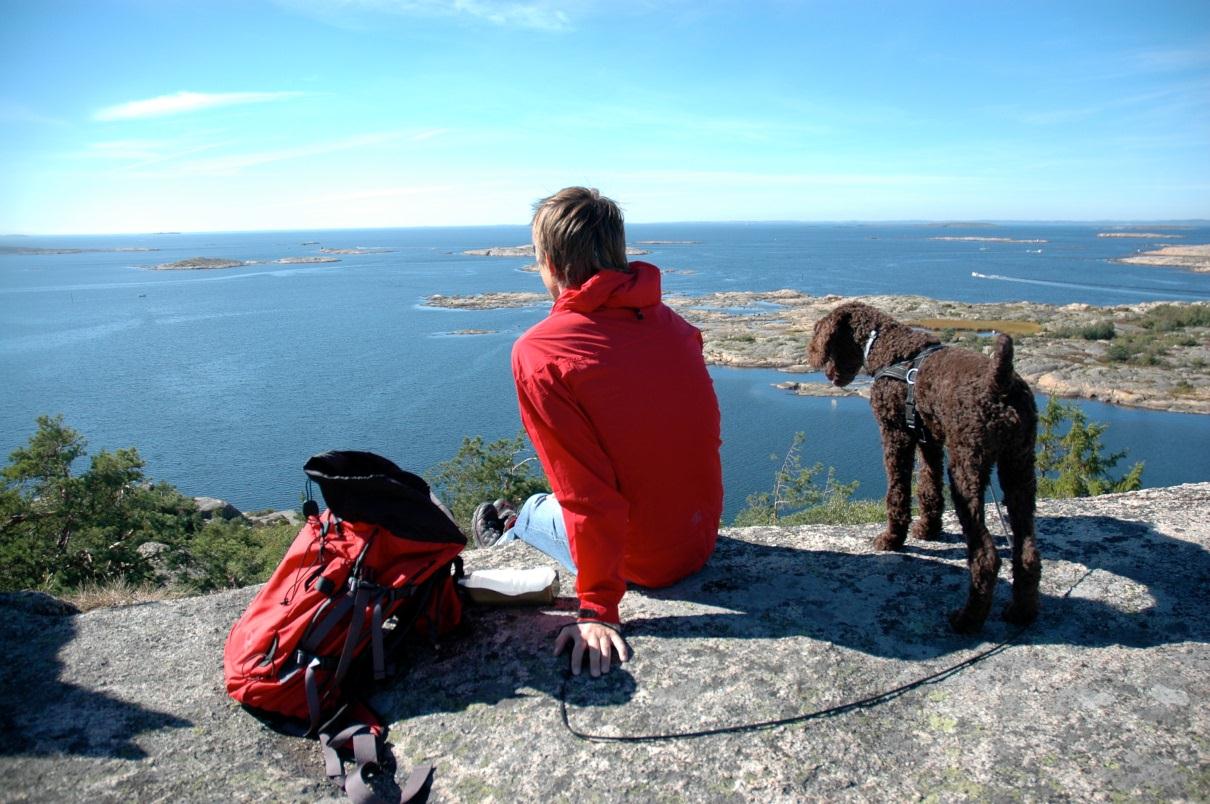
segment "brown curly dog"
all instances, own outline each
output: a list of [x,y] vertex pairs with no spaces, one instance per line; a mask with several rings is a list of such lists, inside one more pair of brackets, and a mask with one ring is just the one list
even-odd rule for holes
[[[950,615],[951,626],[960,633],[974,633],[982,627],[991,606],[1000,560],[984,519],[984,495],[993,465],[997,467],[1012,532],[1013,599],[1002,615],[1011,623],[1026,624],[1036,618],[1041,564],[1034,533],[1036,482],[1035,470],[1036,406],[1030,387],[1012,371],[1012,338],[999,334],[991,358],[966,350],[940,347],[936,337],[910,328],[865,303],[851,302],[840,305],[816,324],[807,359],[838,386],[847,386],[862,369],[875,377],[870,396],[872,409],[880,427],[888,485],[886,500],[888,527],[873,543],[878,550],[901,550],[911,527],[912,537],[928,540],[939,537],[944,503],[941,488],[943,446],[948,446],[950,490],[967,545],[971,587],[964,607]],[[914,359],[931,346],[937,350],[924,355],[913,378],[917,428],[909,427],[907,409],[909,383],[895,374],[879,376],[886,369],[903,375]],[[918,482],[919,518],[911,523],[911,479],[916,449],[922,457]]]

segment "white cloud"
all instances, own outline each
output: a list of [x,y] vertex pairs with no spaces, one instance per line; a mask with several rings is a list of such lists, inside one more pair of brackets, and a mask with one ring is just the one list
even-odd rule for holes
[[193,175],[234,175],[245,169],[275,162],[313,157],[347,150],[374,146],[401,139],[403,135],[399,133],[373,133],[348,137],[343,139],[274,150],[210,158],[184,163],[181,167],[181,172]]
[[101,109],[94,114],[94,119],[102,121],[137,119],[187,113],[213,108],[236,105],[271,102],[301,96],[301,92],[259,92],[203,93],[181,91],[176,93],[143,100],[130,101]]
[[561,31],[570,28],[570,20],[567,13],[549,3],[539,3],[496,2],[493,0],[455,0],[451,6],[458,13],[484,19],[498,25],[531,28],[541,30]]

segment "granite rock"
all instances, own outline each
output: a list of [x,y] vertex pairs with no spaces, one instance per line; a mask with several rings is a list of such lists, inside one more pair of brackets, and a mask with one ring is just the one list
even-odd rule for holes
[[[708,568],[670,589],[631,589],[621,607],[634,659],[602,678],[571,677],[550,652],[554,633],[572,617],[570,597],[553,608],[468,609],[466,633],[435,648],[423,642],[407,648],[409,670],[371,695],[372,704],[393,726],[388,739],[401,776],[421,760],[436,764],[432,801],[597,800],[724,800],[1208,799],[1210,787],[1210,482],[1081,500],[1041,501],[1037,526],[1044,563],[1040,620],[1022,633],[993,618],[976,638],[949,633],[944,613],[961,601],[966,582],[964,548],[951,514],[940,542],[911,542],[901,553],[875,553],[870,545],[879,525],[727,529]],[[250,588],[201,597],[70,614],[37,596],[0,596],[0,636],[7,656],[0,685],[1,763],[6,801],[299,801],[331,798],[316,744],[270,731],[224,696],[221,655],[226,632],[256,591]],[[538,566],[547,562],[523,544],[467,552],[467,568]],[[997,603],[1009,599],[1007,561]]]
[[236,520],[245,518],[243,513],[232,504],[222,499],[210,497],[194,497],[193,499],[203,520]]

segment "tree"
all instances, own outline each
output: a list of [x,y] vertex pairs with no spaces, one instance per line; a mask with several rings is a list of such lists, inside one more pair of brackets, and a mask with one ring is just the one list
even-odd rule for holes
[[[816,478],[824,471],[821,462],[809,467],[803,467],[801,453],[806,434],[797,431],[779,467],[774,473],[772,491],[750,494],[746,499],[746,506],[736,516],[732,524],[737,527],[757,525],[832,524],[852,524],[878,521],[885,516],[884,506],[876,501],[851,500],[860,482],[841,483],[836,480],[834,468],[829,466],[823,488],[816,485]],[[777,460],[777,455],[772,455],[771,460]]]
[[40,588],[56,591],[73,588],[86,581],[102,582],[119,578],[136,583],[154,579],[154,570],[138,552],[138,546],[152,539],[180,549],[198,524],[195,505],[167,484],[146,484],[142,460],[135,448],[99,452],[92,457],[88,471],[73,476],[72,466],[85,456],[86,441],[75,431],[64,425],[61,416],[41,416],[27,445],[11,453],[9,465],[0,471],[4,486],[0,492],[0,589]]
[[519,434],[511,439],[505,438],[485,444],[483,436],[465,437],[458,451],[452,458],[437,465],[431,472],[430,484],[436,494],[451,511],[456,521],[469,533],[473,511],[479,503],[504,498],[519,506],[528,496],[551,490],[535,456],[531,452],[523,435]]
[[[1044,497],[1082,497],[1114,492],[1132,491],[1141,488],[1141,478],[1144,466],[1143,462],[1136,462],[1124,476],[1115,479],[1109,474],[1127,454],[1125,450],[1104,457],[1101,437],[1109,425],[1088,421],[1084,413],[1077,405],[1060,403],[1053,395],[1039,418],[1038,449],[1036,459],[1038,478],[1038,495]],[[1059,434],[1063,424],[1070,421],[1067,433]]]
[[197,591],[205,592],[226,588],[236,588],[265,581],[281,561],[299,531],[298,526],[287,524],[253,527],[241,522],[217,520],[206,524],[189,544],[187,585]]

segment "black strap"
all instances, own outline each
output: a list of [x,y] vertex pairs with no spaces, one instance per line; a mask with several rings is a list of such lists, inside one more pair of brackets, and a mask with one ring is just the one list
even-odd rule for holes
[[[366,773],[372,768],[380,768],[378,741],[371,728],[363,723],[353,723],[333,735],[325,732],[319,735],[327,775],[334,784],[345,792],[354,804],[394,804],[375,793],[366,779]],[[431,782],[434,766],[428,763],[422,763],[413,769],[401,789],[399,804],[405,804],[415,799]],[[346,776],[339,750],[351,744],[355,768]]]
[[367,611],[371,606],[371,590],[363,587],[358,587],[355,593],[351,617],[346,637],[334,679],[334,683],[339,685],[347,673],[353,658],[356,647],[360,639]]
[[915,396],[916,376],[926,357],[946,347],[940,344],[933,344],[920,351],[910,360],[889,365],[875,372],[874,381],[887,377],[905,382],[908,387],[905,402],[905,421],[908,429],[918,434],[921,443],[929,443],[929,434],[918,416]]
[[932,354],[944,348],[943,344],[932,344],[919,352],[911,359],[892,364],[877,370],[874,374],[874,382],[884,377],[888,377],[906,382],[910,385],[915,383],[915,372],[919,370],[925,359]]
[[[392,804],[376,794],[366,780],[367,769],[379,767],[377,740],[369,726],[363,723],[354,723],[333,734],[329,732],[334,723],[345,718],[335,716],[320,727],[321,700],[317,671],[334,669],[333,684],[341,684],[352,665],[356,644],[361,638],[367,613],[369,617],[372,665],[375,678],[382,678],[386,671],[386,657],[393,654],[402,638],[409,632],[434,599],[434,591],[443,584],[452,582],[452,574],[461,571],[461,561],[456,559],[418,584],[389,590],[353,575],[343,596],[337,600],[326,600],[309,627],[307,646],[312,650],[344,615],[350,614],[349,629],[339,660],[332,657],[317,657],[304,650],[297,651],[297,662],[305,664],[304,688],[311,716],[310,734],[318,733],[329,778],[346,792],[354,804]],[[413,769],[403,786],[399,803],[409,802],[421,795],[431,783],[433,768],[432,764],[422,764]],[[407,598],[407,604],[389,640],[384,639],[383,626],[385,606],[400,598]],[[346,776],[338,750],[352,744],[356,768]],[[321,622],[317,622],[328,607],[333,608]],[[437,613],[433,611],[429,621],[434,620]]]

